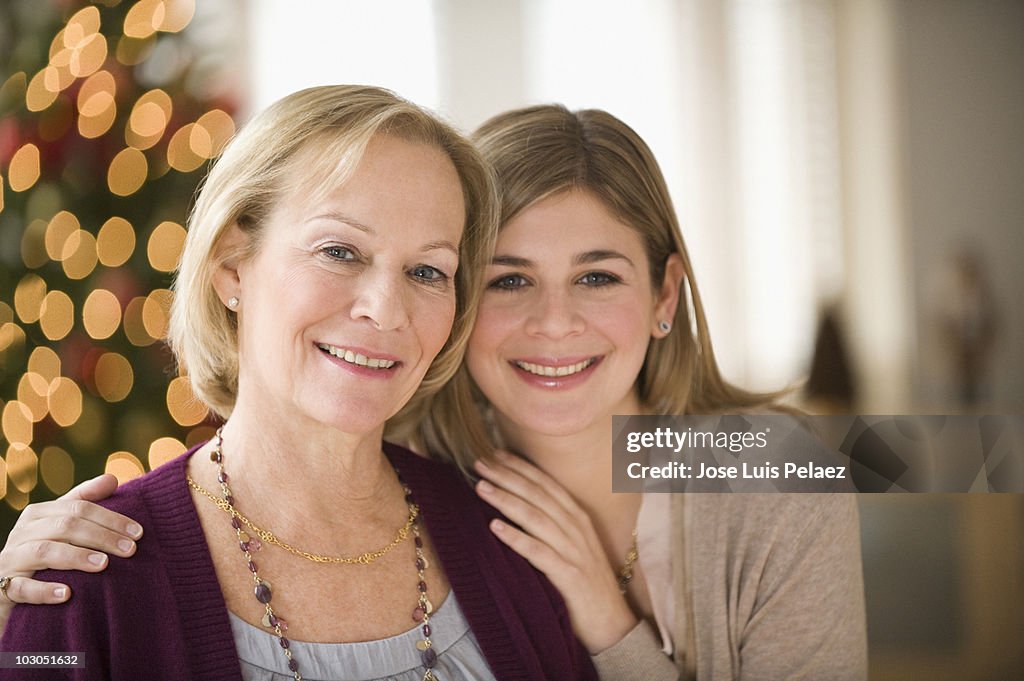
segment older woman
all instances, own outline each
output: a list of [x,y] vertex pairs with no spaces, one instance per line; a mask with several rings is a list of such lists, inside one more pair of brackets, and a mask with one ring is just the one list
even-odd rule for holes
[[131,560],[112,560],[104,576],[80,573],[67,576],[75,597],[63,605],[15,607],[2,641],[4,651],[79,652],[85,667],[74,668],[74,679],[203,678],[213,679],[340,678],[389,679],[586,678],[594,673],[568,628],[563,605],[549,584],[486,532],[491,517],[453,470],[381,441],[386,420],[416,415],[457,368],[472,325],[480,272],[494,238],[492,183],[475,150],[454,131],[415,106],[377,88],[337,86],[308,89],[281,100],[247,124],[214,167],[196,202],[176,284],[169,340],[198,397],[226,422],[214,440],[125,486],[105,504],[147,528]]

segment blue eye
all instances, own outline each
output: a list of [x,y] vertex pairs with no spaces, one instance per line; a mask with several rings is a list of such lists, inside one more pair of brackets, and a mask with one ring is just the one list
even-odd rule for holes
[[509,274],[498,277],[488,284],[489,289],[512,291],[519,289],[527,285],[527,280],[522,275],[516,274]]
[[410,271],[410,275],[414,278],[429,283],[440,283],[448,280],[448,275],[434,267],[425,265],[420,265],[415,267]]
[[622,282],[620,278],[612,274],[605,272],[589,272],[580,277],[577,282],[592,287],[600,287]]
[[335,245],[322,247],[321,252],[332,259],[340,261],[351,261],[356,259],[356,255],[354,251],[347,247]]

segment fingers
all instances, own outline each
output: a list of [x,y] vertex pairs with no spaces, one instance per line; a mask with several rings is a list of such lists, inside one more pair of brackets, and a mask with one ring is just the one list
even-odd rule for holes
[[29,578],[19,576],[12,579],[6,590],[8,600],[14,603],[45,604],[55,604],[65,602],[70,597],[70,589],[65,585],[58,583],[44,582]]
[[571,522],[554,501],[535,490],[523,491],[522,486],[516,491],[511,491],[493,484],[488,479],[482,479],[477,483],[476,490],[482,498],[535,538],[550,546],[559,547],[564,550],[580,546],[581,538]]
[[81,499],[94,502],[99,501],[108,497],[116,490],[118,483],[117,478],[111,474],[104,474],[83,482],[66,493],[62,498],[67,499]]
[[55,507],[50,512],[84,519],[131,539],[139,539],[144,529],[130,518],[92,503],[109,497],[117,487],[117,479],[113,475],[105,474],[82,483],[57,500]]
[[22,554],[17,558],[21,571],[29,572],[44,569],[71,570],[71,569],[89,572],[97,572],[105,569],[109,561],[108,556],[104,553],[58,541],[42,540],[33,542],[28,542],[17,548],[16,552]]
[[550,545],[500,520],[496,519],[491,521],[490,528],[497,538],[529,562],[537,569],[547,575],[561,591],[563,585],[556,583],[560,581],[564,571],[570,567]]
[[[526,461],[512,461],[515,457],[508,455],[503,459],[499,453],[497,460],[490,464],[478,460],[476,470],[495,488],[478,485],[478,490],[485,499],[512,520],[533,533],[538,529],[536,523],[543,522],[545,516],[566,533],[571,533],[576,541],[586,533],[580,524],[588,520],[586,514],[554,480]],[[564,498],[565,502],[559,501],[559,496]]]

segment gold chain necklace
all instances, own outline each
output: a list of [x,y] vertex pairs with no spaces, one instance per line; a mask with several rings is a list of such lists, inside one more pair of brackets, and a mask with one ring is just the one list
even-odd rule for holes
[[240,521],[262,541],[278,546],[295,555],[317,563],[343,564],[350,565],[368,565],[387,554],[406,539],[418,516],[418,505],[409,502],[409,515],[404,526],[398,530],[396,537],[386,547],[373,551],[369,551],[355,557],[337,556],[329,556],[301,550],[281,540],[272,532],[259,527],[225,500],[217,496],[197,483],[191,476],[186,475],[188,483],[192,488],[212,501],[222,510]]
[[625,594],[627,590],[628,584],[633,580],[633,570],[638,557],[637,530],[635,527],[632,533],[632,543],[630,548],[626,555],[626,559],[625,563],[618,573],[618,584],[621,593]]
[[[259,569],[253,559],[253,553],[262,550],[260,540],[250,538],[242,528],[244,523],[255,531],[255,526],[235,509],[233,495],[229,486],[229,477],[224,469],[222,448],[223,436],[221,427],[216,433],[211,459],[218,467],[218,479],[223,496],[219,499],[205,490],[186,474],[189,485],[215,501],[231,515],[231,523],[253,579],[255,599],[266,609],[262,624],[273,631],[287,660],[287,666],[295,681],[302,681],[299,665],[291,650],[291,641],[284,635],[288,628],[287,622],[278,616],[272,604],[273,588],[268,580],[261,577]],[[439,681],[433,671],[438,661],[438,654],[433,646],[430,623],[433,607],[428,598],[425,571],[428,565],[417,521],[418,509],[412,500],[412,493],[396,468],[396,473],[410,511],[409,522],[403,532],[410,528],[414,537],[415,567],[419,581],[417,604],[412,613],[412,619],[422,631],[422,638],[415,643],[424,669],[423,681]],[[382,555],[399,543],[404,536],[401,531],[399,537],[386,548],[354,559],[339,559],[354,562],[364,562],[359,559],[374,554]],[[273,542],[294,552],[298,551],[280,542]],[[364,564],[376,559],[369,558]]]

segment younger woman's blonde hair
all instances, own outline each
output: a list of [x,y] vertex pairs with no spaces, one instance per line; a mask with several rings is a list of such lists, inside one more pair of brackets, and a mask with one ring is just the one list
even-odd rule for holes
[[[772,406],[773,395],[753,394],[731,385],[722,378],[711,343],[707,322],[687,251],[663,175],[650,149],[634,130],[607,112],[593,109],[573,112],[560,105],[542,105],[506,112],[488,120],[472,135],[479,149],[495,170],[500,201],[500,225],[506,224],[523,210],[548,196],[571,190],[584,190],[596,197],[618,220],[634,229],[644,241],[654,291],[660,290],[670,254],[680,255],[685,270],[683,287],[670,332],[665,338],[651,340],[636,386],[640,402],[654,414],[712,413]],[[434,399],[434,408],[419,430],[416,445],[469,471],[475,458],[488,455],[494,446],[481,412],[486,402],[464,366]]]
[[[429,112],[384,89],[366,86],[336,85],[310,88],[286,96],[253,118],[229,144],[205,180],[188,221],[188,232],[175,282],[168,340],[182,371],[188,374],[194,393],[219,416],[226,419],[234,408],[238,385],[237,317],[220,300],[213,287],[213,275],[226,260],[251,257],[259,248],[267,218],[277,204],[295,192],[308,192],[314,199],[322,197],[350,178],[372,138],[377,135],[391,135],[412,142],[429,144],[443,151],[451,160],[460,178],[465,206],[465,224],[459,250],[460,260],[455,278],[456,312],[452,332],[412,399],[390,422],[400,437],[423,413],[430,397],[448,381],[461,364],[481,293],[484,268],[493,250],[496,228],[496,199],[492,172],[473,146],[461,134]],[[223,235],[236,223],[249,237],[243,252],[231,252],[220,246]]]

